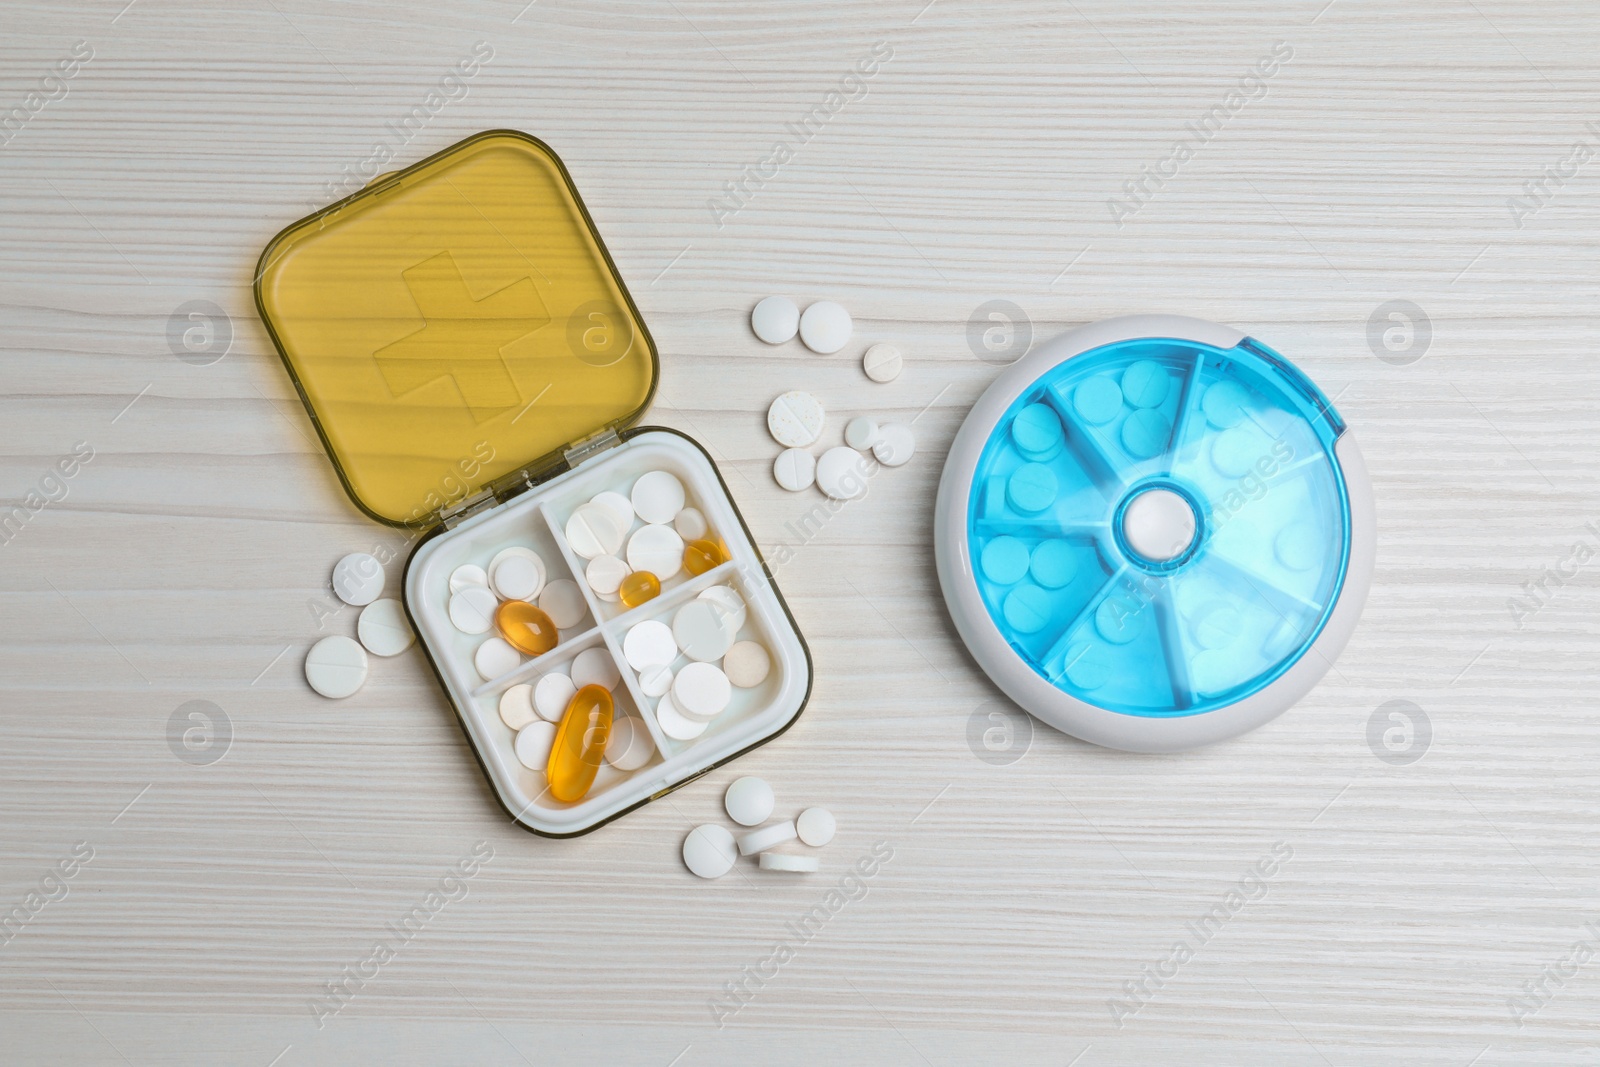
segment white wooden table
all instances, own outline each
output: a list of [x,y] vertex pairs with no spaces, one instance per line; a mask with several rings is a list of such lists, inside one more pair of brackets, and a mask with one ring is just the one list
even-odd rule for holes
[[[1584,2],[1114,4],[1110,2],[634,3],[504,0],[443,4],[11,2],[0,13],[0,361],[0,497],[26,512],[0,545],[0,912],[24,908],[0,948],[0,1057],[9,1063],[1077,1063],[1592,1063],[1600,1046],[1600,970],[1596,899],[1597,701],[1597,318],[1600,9]],[[400,166],[493,126],[534,132],[563,155],[663,351],[661,391],[650,420],[689,431],[715,454],[760,543],[794,550],[778,578],[816,657],[816,693],[796,729],[735,765],[769,779],[784,805],[827,804],[842,826],[819,877],[692,879],[676,857],[684,832],[717,815],[730,767],[583,840],[547,842],[510,826],[417,652],[378,665],[360,695],[334,704],[307,690],[299,660],[322,633],[353,633],[354,611],[329,615],[328,569],[343,553],[402,540],[363,518],[343,495],[256,317],[248,287],[258,251],[283,225],[334,197],[386,141]],[[1035,339],[1115,313],[1175,311],[1236,325],[1294,358],[1334,397],[1365,447],[1380,519],[1378,569],[1364,620],[1338,666],[1298,708],[1253,735],[1188,755],[1148,757],[1098,750],[1040,727],[1012,763],[983,761],[967,740],[971,717],[997,696],[955,638],[932,573],[930,513],[946,444],[997,368],[968,345],[968,316],[996,298],[1024,309]],[[800,385],[829,402],[836,426],[858,411],[916,420],[920,453],[807,539],[793,525],[814,502],[777,489],[761,414],[774,393]],[[894,341],[910,358],[897,383],[870,385],[853,358],[762,347],[747,332],[748,307],[768,293],[841,300],[856,316],[858,342]],[[493,853],[464,889],[319,1022],[315,1004],[475,846]],[[893,858],[774,971],[772,948],[877,841]],[[1432,725],[1420,762],[1387,762],[1368,722],[1390,700],[1412,701]],[[210,348],[175,356],[168,320],[192,300],[224,309]],[[708,206],[782,140],[789,157],[740,204]],[[188,701],[215,704],[210,749],[168,741]],[[1369,319],[1392,300],[1416,306],[1386,337],[1369,344]],[[1283,859],[1235,908],[1227,894],[1275,849]],[[743,979],[749,1000],[718,1022],[712,1003]],[[442,81],[476,47],[493,51],[469,80]],[[876,44],[890,54],[869,79],[843,81]],[[1221,903],[1229,915],[1202,944],[1192,926]],[[787,125],[836,105],[804,144]]]

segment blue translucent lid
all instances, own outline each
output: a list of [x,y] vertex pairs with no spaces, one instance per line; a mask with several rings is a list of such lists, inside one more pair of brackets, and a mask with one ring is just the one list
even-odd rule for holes
[[979,590],[992,621],[1020,657],[1047,681],[1082,701],[1116,712],[1145,716],[1192,715],[1233,703],[1268,685],[1310,649],[1339,595],[1348,556],[1350,517],[1346,489],[1332,448],[1345,426],[1316,387],[1280,356],[1249,338],[1228,351],[1192,341],[1149,338],[1113,343],[1067,359],[1033,382],[1004,413],[979,455],[968,517],[968,549]]

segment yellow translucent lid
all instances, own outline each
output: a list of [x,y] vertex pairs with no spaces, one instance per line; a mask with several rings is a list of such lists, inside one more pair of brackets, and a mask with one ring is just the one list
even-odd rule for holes
[[426,523],[466,497],[556,464],[569,446],[610,428],[619,429],[639,418],[654,392],[658,358],[651,339],[561,162],[544,143],[515,131],[491,131],[469,138],[287,228],[268,245],[261,258],[255,289],[258,308],[352,499],[371,516],[392,524]]

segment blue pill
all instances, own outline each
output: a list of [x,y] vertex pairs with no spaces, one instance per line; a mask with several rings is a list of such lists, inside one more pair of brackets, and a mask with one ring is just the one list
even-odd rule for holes
[[1046,453],[1059,449],[1064,437],[1064,431],[1060,419],[1052,407],[1042,403],[1033,403],[1022,408],[1013,420],[1011,428],[1012,437],[1018,448],[1025,453]]
[[1201,409],[1207,420],[1214,428],[1225,429],[1235,426],[1244,418],[1248,397],[1243,387],[1232,380],[1216,381],[1207,387],[1201,397]]
[[1007,594],[1002,606],[1003,614],[1008,625],[1018,634],[1031,634],[1043,628],[1051,617],[1051,603],[1049,595],[1042,589],[1029,583],[1018,586]]
[[1081,643],[1073,646],[1067,653],[1064,666],[1065,675],[1070,682],[1081,691],[1090,691],[1100,688],[1109,680],[1110,672],[1104,653],[1092,645]]
[[1017,538],[1007,535],[992,538],[984,547],[981,554],[981,566],[986,577],[997,584],[1010,585],[1018,581],[1028,572],[1030,559],[1027,547]]
[[1121,433],[1122,444],[1129,454],[1137,459],[1148,459],[1156,457],[1166,450],[1171,431],[1171,423],[1159,411],[1146,408],[1133,412],[1122,424]]
[[1054,503],[1058,493],[1058,482],[1055,474],[1050,468],[1040,463],[1025,463],[1016,469],[1009,478],[1007,489],[1007,498],[1013,508],[1026,514],[1035,514],[1045,511]]
[[1067,585],[1076,576],[1078,568],[1077,558],[1069,542],[1061,539],[1047,539],[1040,542],[1032,551],[1029,564],[1030,573],[1038,584],[1048,589],[1060,588]]
[[1109,377],[1097,376],[1078,384],[1073,391],[1072,398],[1073,408],[1082,419],[1092,425],[1104,425],[1110,423],[1121,413],[1123,406],[1123,390]]
[[1167,398],[1171,383],[1170,375],[1162,365],[1152,360],[1139,360],[1125,369],[1122,376],[1122,391],[1129,403],[1138,408],[1156,408]]
[[1111,596],[1102,601],[1095,613],[1095,628],[1105,640],[1114,644],[1126,644],[1138,637],[1143,630],[1149,609],[1147,604],[1130,603],[1116,596]]

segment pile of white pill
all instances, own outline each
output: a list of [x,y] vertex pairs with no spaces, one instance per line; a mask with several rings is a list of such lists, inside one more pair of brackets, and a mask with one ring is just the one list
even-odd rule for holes
[[699,738],[730,705],[735,688],[752,689],[766,680],[772,663],[767,649],[756,641],[736,639],[749,613],[744,599],[730,584],[712,585],[673,612],[670,619],[649,619],[633,624],[624,635],[622,650],[627,663],[636,672],[641,693],[656,701],[653,711],[661,731],[672,740],[687,742]]
[[819,869],[818,857],[800,852],[775,851],[795,839],[815,849],[830,844],[836,830],[836,820],[829,810],[815,806],[804,810],[794,819],[769,823],[775,809],[775,795],[769,784],[759,777],[747,776],[735,780],[725,792],[724,805],[728,815],[742,830],[737,834],[718,824],[704,824],[691,831],[682,844],[683,862],[694,875],[709,879],[721,877],[731,871],[739,856],[757,856],[760,869],[811,874]]
[[319,694],[332,699],[341,699],[352,695],[362,687],[368,674],[367,652],[382,657],[396,656],[407,650],[415,639],[401,603],[393,599],[380,599],[386,582],[383,564],[369,553],[352,553],[339,560],[332,573],[332,590],[345,604],[362,608],[357,620],[357,639],[339,635],[325,637],[316,642],[307,653],[304,670],[308,684]]
[[[608,651],[600,645],[578,653],[569,664],[555,667],[530,682],[511,685],[500,697],[498,707],[500,718],[513,735],[513,751],[519,763],[533,771],[544,773],[560,721],[580,688],[596,684],[613,691],[621,682],[620,671]],[[604,753],[605,760],[620,771],[633,771],[647,764],[656,750],[647,728],[640,720],[617,708]]]
[[[853,331],[853,320],[846,308],[832,301],[820,301],[810,304],[802,313],[794,301],[784,296],[770,296],[757,303],[751,314],[751,329],[759,339],[770,345],[786,344],[798,335],[804,346],[819,354],[829,355],[839,351],[848,343]],[[898,349],[889,344],[877,343],[868,348],[862,358],[863,372],[874,382],[887,383],[898,377],[903,366],[903,359]]]
[[915,437],[909,425],[898,423],[882,423],[869,416],[854,417],[845,425],[844,444],[828,448],[818,457],[810,450],[821,439],[826,422],[826,409],[814,395],[801,391],[789,391],[774,400],[768,411],[768,429],[776,443],[785,446],[774,462],[774,478],[782,488],[796,493],[815,485],[830,499],[847,500],[864,495],[873,463],[895,468],[908,462],[915,453]]

